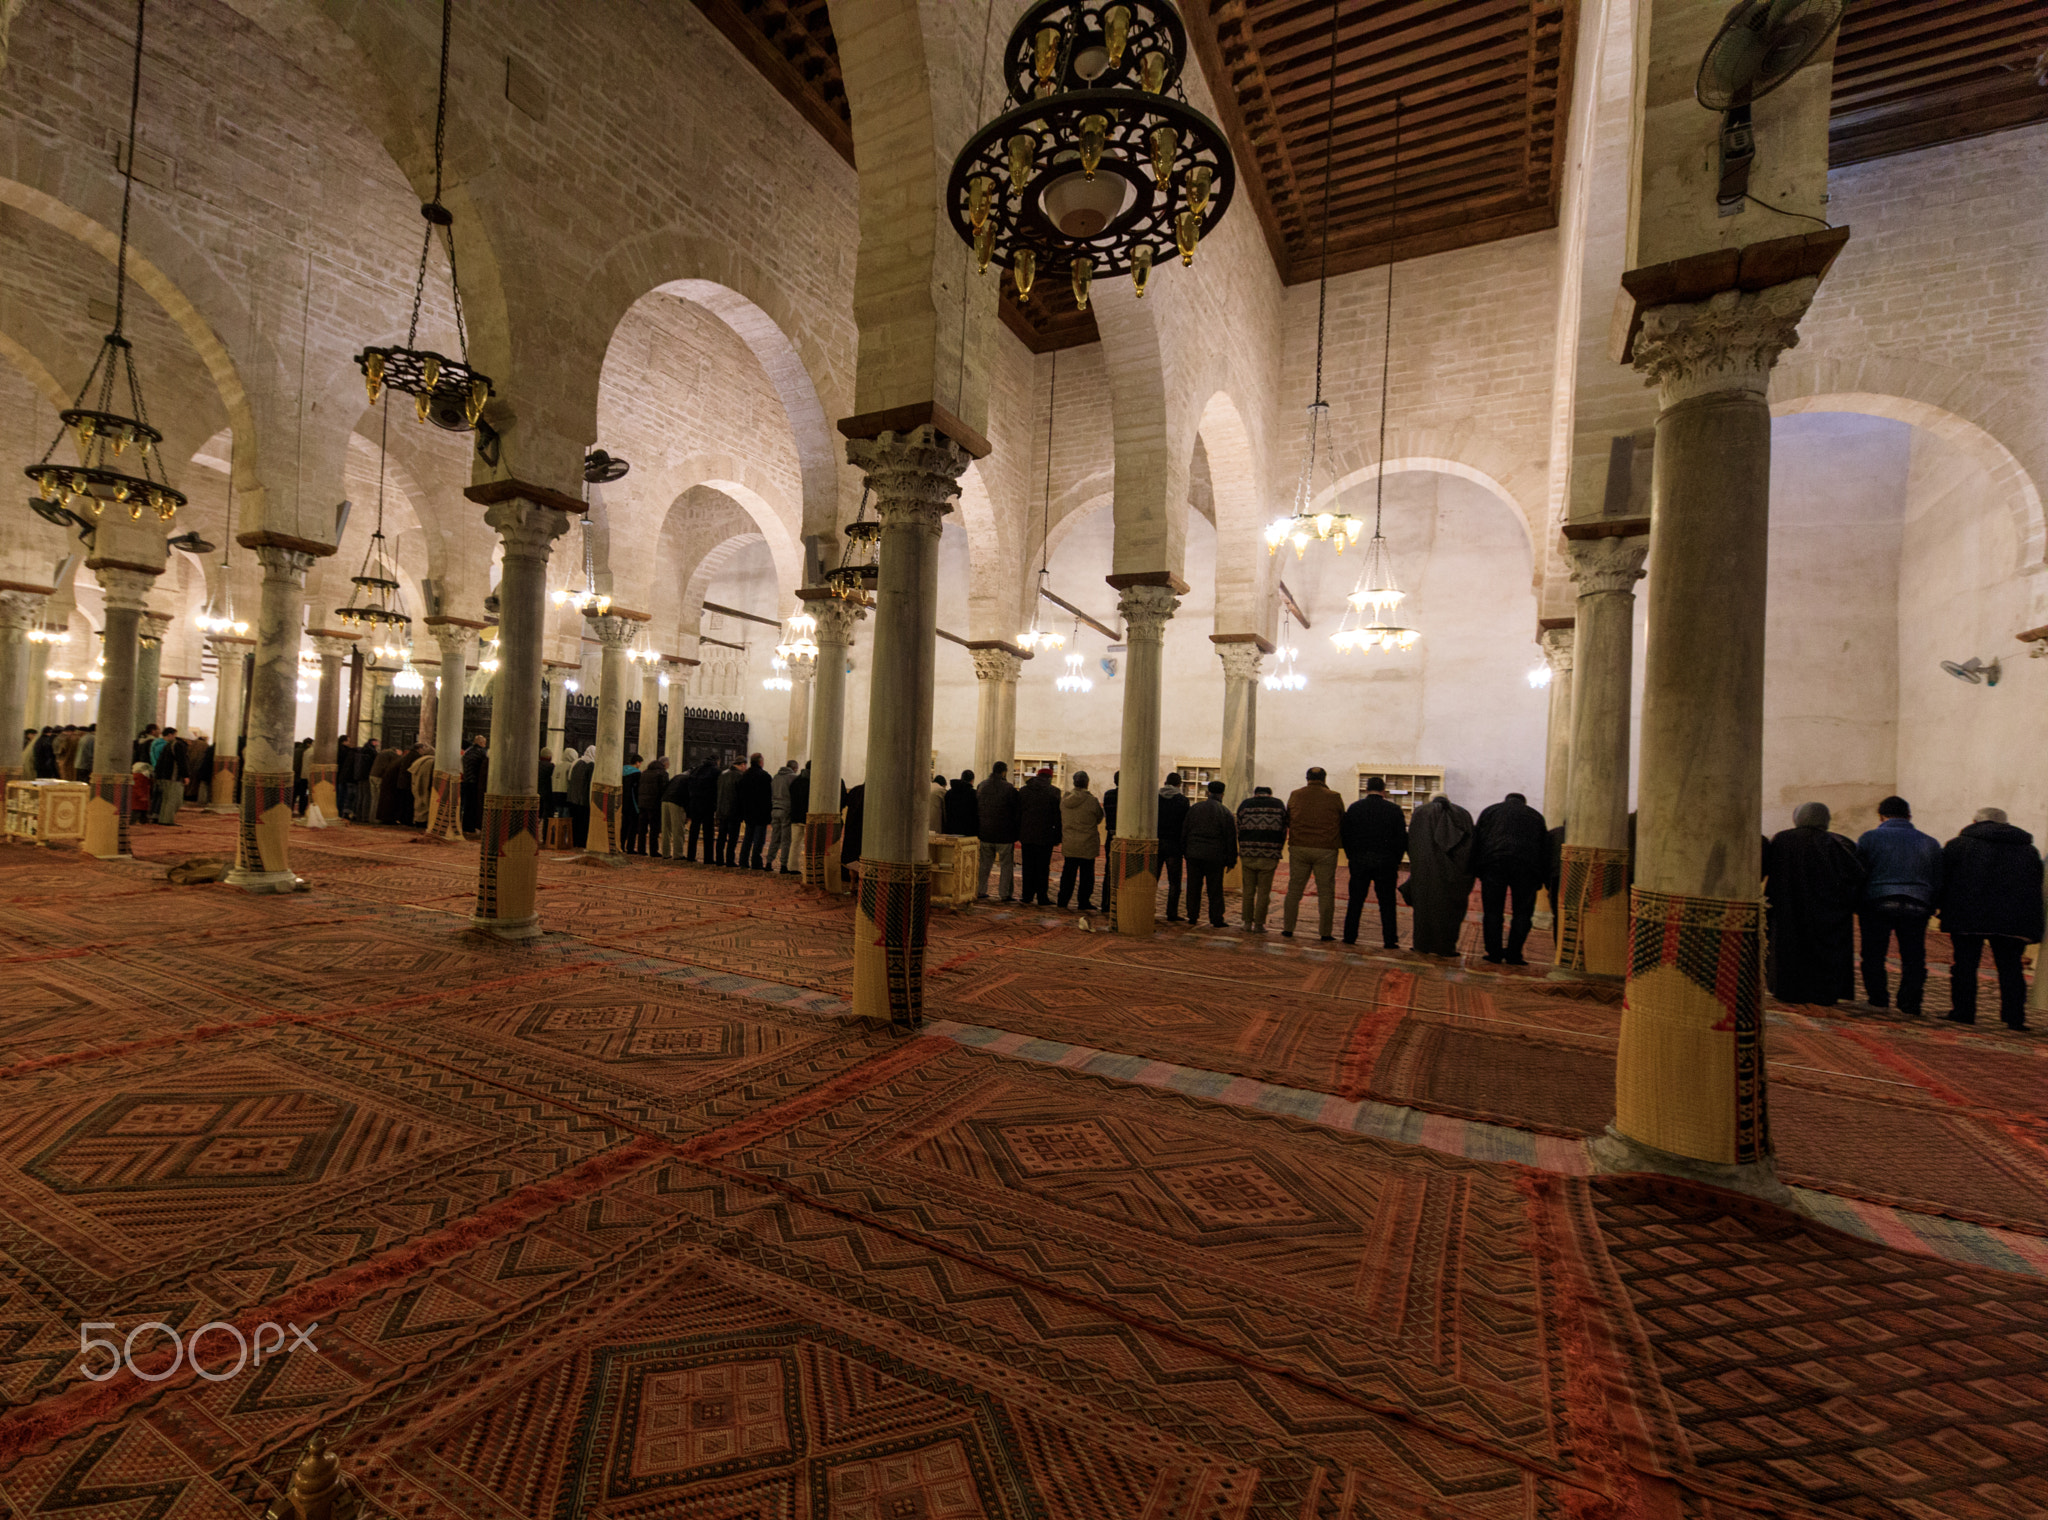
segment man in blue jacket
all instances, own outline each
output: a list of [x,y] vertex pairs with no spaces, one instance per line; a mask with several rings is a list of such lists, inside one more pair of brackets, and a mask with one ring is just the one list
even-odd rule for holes
[[1857,911],[1860,929],[1862,979],[1867,1002],[1877,1008],[1889,1007],[1888,956],[1891,939],[1897,938],[1902,966],[1897,1005],[1902,1014],[1920,1016],[1926,973],[1925,939],[1928,922],[1940,900],[1943,849],[1939,841],[1913,826],[1909,802],[1894,794],[1878,804],[1879,826],[1860,835],[1856,848],[1868,874]]

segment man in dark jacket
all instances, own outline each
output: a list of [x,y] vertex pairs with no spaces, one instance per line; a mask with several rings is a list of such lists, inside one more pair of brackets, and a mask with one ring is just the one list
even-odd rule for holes
[[635,845],[636,853],[655,855],[660,854],[662,802],[669,779],[667,758],[659,756],[644,764],[636,780],[638,830]]
[[716,836],[715,863],[724,866],[737,865],[742,824],[740,782],[745,770],[745,759],[735,756],[733,763],[719,771],[716,787]]
[[1919,1017],[1926,978],[1925,938],[1928,921],[1940,899],[1942,852],[1940,842],[1912,825],[1910,805],[1901,797],[1891,795],[1878,804],[1879,826],[1859,836],[1856,847],[1866,872],[1862,899],[1857,908],[1861,939],[1861,969],[1866,1000],[1874,1007],[1888,1007],[1888,953],[1891,940],[1896,935],[1902,966],[1897,1005],[1902,1014]]
[[974,784],[974,774],[971,769],[965,771],[949,785],[943,811],[943,832],[947,835],[970,839],[979,839],[978,799]]
[[977,900],[987,900],[990,870],[1000,862],[999,883],[1000,902],[1009,903],[1014,896],[1015,850],[1019,826],[1019,792],[1008,780],[1006,762],[997,761],[992,764],[990,777],[977,789],[976,803],[978,851]]
[[1022,899],[1027,905],[1052,906],[1049,891],[1050,859],[1053,848],[1059,844],[1062,836],[1062,818],[1059,792],[1053,787],[1050,770],[1041,770],[1029,780],[1019,793],[1018,804],[1019,812],[1018,835],[1022,860]]
[[685,857],[688,828],[688,799],[694,777],[679,762],[674,773],[664,784],[661,800],[661,854],[665,859],[678,860]]
[[716,819],[721,770],[716,760],[707,758],[691,773],[686,806],[689,823],[686,858],[694,863],[697,859],[700,840],[703,847],[705,864],[716,864]]
[[1181,894],[1184,853],[1184,825],[1192,805],[1185,794],[1181,774],[1172,771],[1167,776],[1158,797],[1156,826],[1161,870],[1167,884],[1166,922],[1177,922]]
[[1987,942],[1998,974],[2002,1021],[2013,1030],[2024,1029],[2027,991],[2022,959],[2025,944],[2041,942],[2044,928],[2043,865],[2030,834],[2009,824],[2003,810],[1987,807],[1976,814],[1976,820],[1942,849],[1940,922],[1952,938],[1952,1022],[1975,1023],[1978,967]]
[[462,825],[465,834],[480,833],[481,828],[484,792],[487,779],[488,763],[487,739],[483,734],[473,736],[471,743],[460,757]]
[[[1242,869],[1240,892],[1242,925],[1247,932],[1263,933],[1273,883],[1290,824],[1285,803],[1273,796],[1270,787],[1256,786],[1252,795],[1240,801],[1235,818],[1236,841]],[[1191,903],[1189,914],[1191,921],[1195,912]]]
[[1204,890],[1208,893],[1210,927],[1225,928],[1223,880],[1226,871],[1238,861],[1237,820],[1221,800],[1226,789],[1222,780],[1209,781],[1205,798],[1190,807],[1181,832],[1188,873],[1187,902],[1189,923],[1198,922]]
[[[1482,929],[1486,960],[1493,964],[1526,965],[1523,950],[1531,925],[1537,892],[1544,882],[1549,832],[1542,814],[1527,804],[1525,794],[1510,792],[1503,801],[1483,809],[1476,823],[1472,860],[1481,885]],[[1502,914],[1511,896],[1512,914],[1505,945],[1502,938]]]
[[1400,866],[1407,847],[1407,822],[1401,807],[1387,798],[1385,778],[1373,775],[1366,782],[1366,795],[1348,806],[1342,822],[1342,845],[1349,867],[1348,898],[1342,942],[1356,944],[1368,892],[1377,896],[1384,949],[1399,949],[1396,903],[1396,888]]
[[842,882],[851,882],[853,875],[851,868],[861,860],[864,846],[864,782],[846,791],[844,807],[844,818],[841,835],[840,869]]
[[748,869],[765,869],[763,856],[768,831],[772,823],[773,807],[773,776],[766,770],[762,754],[754,753],[739,780],[740,811],[744,832],[738,863]]
[[1864,867],[1848,838],[1829,832],[1830,814],[1824,803],[1808,802],[1795,810],[1793,827],[1767,840],[1763,855],[1768,915],[1767,978],[1770,993],[1786,1002],[1828,1006],[1854,995],[1854,915],[1863,890]]
[[1120,770],[1113,772],[1111,787],[1103,793],[1101,799],[1104,815],[1104,839],[1114,839],[1117,819],[1118,794],[1120,783]]

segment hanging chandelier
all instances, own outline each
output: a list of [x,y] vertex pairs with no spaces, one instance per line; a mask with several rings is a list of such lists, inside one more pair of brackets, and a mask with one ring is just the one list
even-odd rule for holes
[[1266,689],[1273,692],[1303,690],[1307,684],[1307,677],[1299,673],[1296,667],[1299,650],[1287,634],[1292,615],[1283,607],[1280,637],[1275,652],[1276,668],[1265,675],[1263,682]]
[[1087,309],[1092,279],[1129,272],[1141,298],[1155,260],[1178,252],[1184,264],[1192,264],[1202,235],[1212,232],[1229,205],[1236,177],[1226,137],[1216,124],[1188,104],[1179,86],[1189,47],[1186,31],[1170,0],[1101,5],[1095,0],[1040,0],[1017,21],[1004,50],[1007,109],[978,131],[954,160],[947,193],[948,213],[982,273],[993,263],[1010,271],[1020,300],[1027,300],[1039,276],[1067,278],[1079,309]]
[[1394,143],[1391,186],[1392,212],[1383,330],[1382,378],[1373,528],[1359,582],[1347,598],[1348,610],[1331,640],[1341,651],[1407,651],[1421,638],[1417,630],[1388,621],[1405,596],[1393,569],[1391,554],[1382,530],[1386,456],[1386,436],[1390,382],[1391,324],[1393,305],[1393,246],[1398,237],[1399,175],[1402,103],[1397,97],[1394,107]]
[[[492,381],[469,365],[452,230],[453,216],[442,202],[452,0],[443,0],[438,96],[434,141],[434,187],[432,199],[420,208],[426,224],[405,344],[398,347],[367,346],[354,357],[364,376],[370,403],[375,405],[384,391],[393,390],[414,396],[417,418],[457,433],[478,430],[483,409],[493,393]],[[459,359],[416,347],[424,288],[436,229],[441,229],[449,266],[451,298]],[[479,430],[479,450],[487,449],[493,436]]]
[[772,661],[773,674],[763,680],[762,685],[765,690],[780,692],[790,692],[795,684],[788,672],[791,667],[789,661],[778,654]]
[[648,642],[645,625],[636,626],[632,644],[624,651],[626,660],[639,664],[653,664],[661,658],[659,652]]
[[583,467],[583,496],[585,507],[581,520],[584,550],[585,587],[579,593],[560,588],[551,594],[552,603],[558,607],[573,604],[580,613],[595,610],[601,617],[608,609],[612,600],[608,594],[600,594],[595,587],[594,550],[591,538],[590,487],[615,482],[630,472],[629,462],[596,448],[586,455]]
[[819,621],[800,605],[787,622],[782,640],[774,647],[777,660],[794,666],[805,667],[816,662],[819,652],[816,636]]
[[879,575],[879,548],[882,530],[880,520],[869,520],[866,514],[870,490],[865,484],[855,520],[847,524],[843,530],[847,541],[840,564],[825,574],[826,587],[835,597],[862,607],[871,606]]
[[1361,537],[1364,526],[1361,518],[1336,508],[1335,445],[1330,423],[1330,407],[1323,395],[1328,272],[1328,249],[1331,192],[1336,144],[1336,70],[1338,51],[1338,5],[1333,1],[1330,44],[1330,65],[1326,107],[1326,143],[1323,193],[1314,397],[1307,410],[1307,435],[1290,514],[1274,519],[1264,533],[1270,555],[1291,540],[1299,560],[1311,541],[1330,543],[1338,554]]
[[[1062,693],[1079,694],[1091,691],[1094,683],[1083,671],[1085,658],[1077,648],[1065,657],[1066,673],[1055,680],[1056,688]],[[1073,636],[1078,643],[1080,625],[1077,617]]]
[[231,553],[233,544],[234,442],[232,434],[224,520],[225,532],[217,586],[204,609],[195,619],[196,626],[209,635],[245,635],[250,624],[236,617],[232,599],[231,578]]
[[495,673],[499,668],[498,650],[499,644],[499,635],[495,630],[482,636],[480,640],[478,669],[485,674]]
[[424,678],[411,662],[409,649],[404,664],[392,678],[392,689],[405,693],[416,694],[423,692],[425,685]]
[[30,629],[25,636],[27,641],[34,644],[56,644],[64,641],[67,636],[66,632],[43,625],[39,625]]
[[353,587],[348,603],[333,613],[342,625],[351,628],[369,626],[377,635],[374,657],[394,656],[406,647],[397,643],[397,630],[410,628],[411,618],[404,608],[396,567],[390,555],[383,528],[388,442],[389,399],[387,394],[383,406],[376,522],[361,569],[351,580]]
[[[126,157],[122,162],[123,192],[113,324],[70,408],[60,413],[60,427],[39,460],[24,470],[40,492],[29,504],[38,514],[55,525],[87,531],[110,503],[125,506],[131,518],[139,520],[145,507],[168,523],[188,498],[170,485],[159,450],[164,436],[149,423],[130,341],[124,336],[126,273],[147,0],[138,0]],[[67,431],[73,439],[77,463],[66,466],[52,460]],[[117,382],[125,385],[125,402],[116,396]],[[131,445],[137,451],[131,462],[125,457]]]
[[1016,637],[1015,643],[1028,654],[1041,650],[1049,652],[1062,648],[1066,641],[1064,635],[1049,627],[1041,628],[1041,609],[1046,598],[1049,569],[1049,522],[1053,456],[1053,432],[1058,356],[1056,350],[1052,355],[1049,377],[1046,468],[1041,536],[1041,565],[1032,597],[1030,625]]

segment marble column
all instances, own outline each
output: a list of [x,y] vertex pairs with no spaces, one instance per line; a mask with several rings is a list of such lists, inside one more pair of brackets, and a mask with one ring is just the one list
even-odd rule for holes
[[638,686],[639,712],[635,739],[630,747],[641,755],[643,766],[659,756],[659,716],[660,694],[656,667],[652,662],[636,661],[634,665],[638,672]]
[[21,764],[19,735],[28,726],[30,651],[44,646],[29,643],[28,632],[39,627],[46,594],[18,588],[0,589],[0,793],[8,780],[30,776]]
[[166,707],[169,726],[175,727],[180,735],[189,736],[192,730],[191,709],[192,678],[188,676],[174,676],[169,678]]
[[304,581],[315,555],[280,543],[252,545],[263,574],[254,648],[246,739],[240,783],[241,805],[236,865],[226,882],[253,892],[294,892],[303,884],[289,866],[289,840],[294,786],[293,763]]
[[792,660],[787,673],[792,683],[788,699],[786,730],[785,759],[793,760],[801,767],[808,755],[809,739],[809,711],[814,670],[812,661]]
[[100,685],[98,725],[82,849],[99,859],[124,859],[130,856],[128,837],[129,795],[134,733],[131,722],[137,709],[138,669],[141,663],[140,632],[145,615],[145,601],[158,573],[88,562],[104,592],[105,618],[103,634],[104,678]]
[[1634,588],[1648,550],[1647,519],[1617,519],[1566,525],[1567,553],[1578,594],[1573,661],[1576,693],[1571,705],[1570,762],[1556,939],[1559,970],[1620,980],[1628,967],[1628,812]]
[[932,722],[936,647],[939,538],[969,456],[948,438],[925,425],[905,434],[885,432],[875,439],[850,441],[847,456],[868,477],[882,525],[864,799],[862,855],[854,929],[854,1012],[864,1020],[904,1030],[922,1027],[925,940],[931,887],[928,837]]
[[865,607],[821,591],[807,590],[801,595],[818,621],[817,639],[820,650],[815,669],[811,713],[809,801],[804,834],[804,884],[839,894],[846,889],[840,874],[841,797],[847,665],[858,621],[865,616]]
[[541,934],[536,903],[542,828],[537,782],[541,727],[541,678],[547,607],[546,573],[553,541],[569,529],[567,510],[581,507],[575,498],[506,480],[468,490],[469,499],[487,502],[486,523],[499,532],[503,546],[499,599],[498,669],[494,683],[488,773],[483,808],[477,901],[471,925],[505,938],[530,938]]
[[468,655],[481,625],[468,620],[429,617],[426,624],[441,653],[433,737],[435,767],[424,837],[430,841],[459,845],[464,839],[461,818],[461,757],[465,747],[464,700]]
[[979,641],[969,647],[977,680],[977,716],[973,763],[977,781],[987,780],[998,761],[1008,766],[1015,765],[1015,702],[1024,654],[1004,641]]
[[1210,635],[1225,670],[1224,710],[1220,758],[1225,789],[1224,804],[1234,811],[1238,803],[1250,794],[1256,782],[1257,701],[1265,649],[1263,640],[1251,635]]
[[27,645],[27,668],[23,727],[40,729],[48,724],[50,703],[48,674],[51,645],[43,642],[34,642]]
[[[548,660],[548,698],[545,725],[545,745],[557,763],[561,760],[566,744],[567,682],[575,677],[577,666]],[[558,790],[566,790],[565,779],[558,777]]]
[[416,736],[416,742],[431,749],[436,745],[439,709],[439,662],[414,660],[411,665],[422,681]]
[[1572,748],[1575,677],[1575,629],[1571,620],[1544,619],[1537,638],[1551,675],[1548,692],[1544,795],[1541,804],[1547,823],[1553,827],[1568,820],[1570,777],[1574,758]]
[[213,720],[213,755],[207,812],[226,813],[237,811],[236,788],[242,760],[236,749],[243,724],[243,702],[246,661],[255,641],[229,635],[211,635],[208,641],[217,660],[217,676]]
[[612,609],[600,614],[594,607],[583,613],[601,647],[599,706],[597,715],[596,756],[591,779],[588,852],[614,864],[623,861],[620,839],[623,822],[622,774],[625,750],[626,686],[630,661],[625,657],[643,618]]
[[1111,905],[1118,934],[1143,937],[1153,934],[1159,871],[1157,827],[1164,630],[1186,587],[1168,572],[1154,572],[1139,576],[1111,575],[1107,581],[1121,593],[1119,608],[1125,624],[1126,658],[1123,700],[1119,803],[1116,835],[1109,842],[1103,899]]
[[332,630],[313,630],[310,644],[320,660],[320,673],[316,696],[315,729],[312,746],[304,759],[304,773],[308,786],[307,811],[317,808],[330,824],[339,821],[336,777],[341,720],[341,692],[344,668],[357,637]]
[[1616,1119],[1594,1152],[1605,1169],[1673,1171],[1789,1201],[1772,1163],[1763,1042],[1763,935],[1760,867],[1763,701],[1771,443],[1767,380],[1780,351],[1792,345],[1818,281],[1810,276],[1749,293],[1729,289],[1702,302],[1647,306],[1633,344],[1633,365],[1658,385],[1645,686],[1630,953],[1617,1059]]
[[664,662],[669,684],[667,689],[668,723],[665,748],[671,763],[671,775],[678,774],[685,770],[684,750],[687,734],[687,702],[690,678],[697,661],[671,657]]
[[[162,707],[161,676],[162,644],[172,620],[166,615],[145,610],[141,616],[139,631],[139,649],[132,708],[132,720],[127,738],[131,743],[149,724],[159,724]],[[108,725],[102,722],[99,732],[104,738]],[[102,706],[104,711],[106,697],[102,691]]]

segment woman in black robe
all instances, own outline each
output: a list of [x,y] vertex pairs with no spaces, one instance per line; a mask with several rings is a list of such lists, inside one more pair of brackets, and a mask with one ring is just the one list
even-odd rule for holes
[[1810,802],[1796,809],[1793,828],[1781,832],[1768,841],[1764,855],[1769,935],[1767,965],[1769,990],[1783,1002],[1829,1005],[1854,996],[1854,922],[1866,870],[1851,840],[1828,831],[1831,816],[1825,804]]
[[1417,952],[1441,956],[1458,956],[1460,936],[1467,916],[1474,877],[1472,862],[1476,826],[1469,812],[1440,795],[1414,809],[1408,835],[1409,874],[1404,890],[1413,910],[1413,947]]

